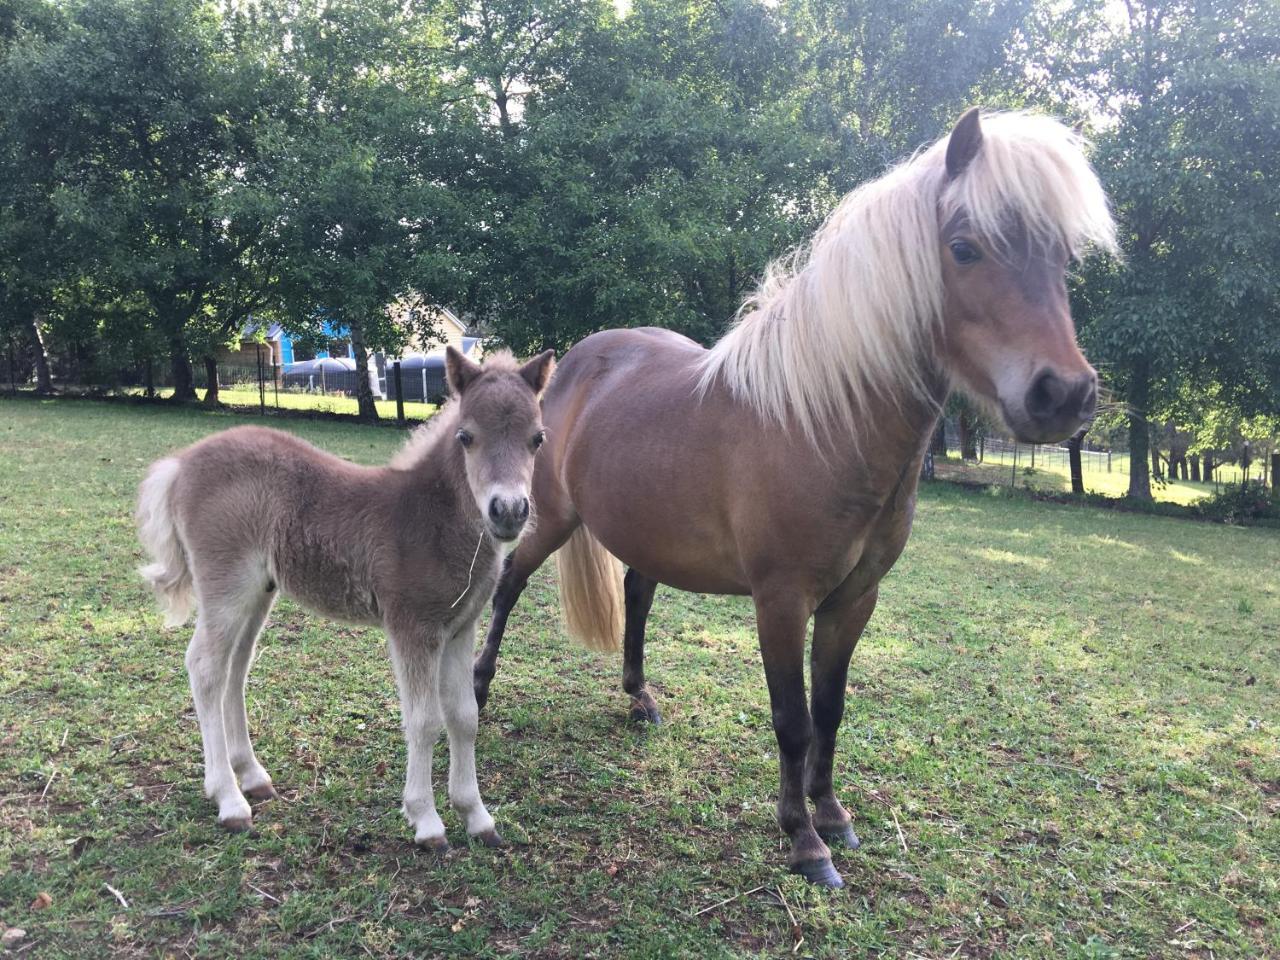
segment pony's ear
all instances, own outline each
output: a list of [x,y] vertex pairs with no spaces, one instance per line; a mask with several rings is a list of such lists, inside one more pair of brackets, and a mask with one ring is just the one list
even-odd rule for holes
[[467,386],[477,378],[482,372],[482,366],[466,357],[453,346],[447,346],[446,351],[446,379],[451,392],[455,396],[461,396]]
[[550,380],[556,365],[554,350],[547,350],[525,363],[519,370],[520,375],[530,386],[540,399]]
[[950,180],[958,177],[967,167],[977,154],[982,144],[983,136],[980,123],[980,108],[974,107],[966,111],[957,122],[949,137],[945,159],[946,170]]

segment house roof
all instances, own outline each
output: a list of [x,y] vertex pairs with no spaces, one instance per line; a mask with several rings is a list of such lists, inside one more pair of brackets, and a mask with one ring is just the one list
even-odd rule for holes
[[[272,323],[267,327],[265,338],[270,341],[280,340],[283,329],[281,324],[277,323]],[[242,339],[250,339],[255,337],[261,325],[255,321],[251,320],[244,328],[241,335]]]

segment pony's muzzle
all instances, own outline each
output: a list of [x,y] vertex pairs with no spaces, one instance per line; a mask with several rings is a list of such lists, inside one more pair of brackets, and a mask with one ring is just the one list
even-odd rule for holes
[[1027,416],[1030,438],[1040,442],[1055,442],[1073,434],[1081,424],[1093,417],[1097,400],[1097,374],[1091,369],[1071,377],[1065,377],[1050,369],[1044,369],[1034,377],[1024,397],[1024,409]]
[[504,540],[513,540],[519,536],[529,516],[530,508],[528,496],[496,495],[490,498],[487,513],[492,532],[498,538]]

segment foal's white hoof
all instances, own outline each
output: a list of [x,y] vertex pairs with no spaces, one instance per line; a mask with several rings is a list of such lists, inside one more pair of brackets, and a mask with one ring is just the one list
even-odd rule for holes
[[245,794],[249,799],[256,801],[265,801],[278,799],[278,794],[272,783],[268,781],[267,783],[243,790]]
[[219,818],[219,826],[229,833],[241,833],[249,831],[252,826],[252,821],[250,816],[234,816],[223,819]]
[[415,838],[415,844],[424,851],[439,855],[447,853],[451,849],[446,837],[442,835],[427,837]]

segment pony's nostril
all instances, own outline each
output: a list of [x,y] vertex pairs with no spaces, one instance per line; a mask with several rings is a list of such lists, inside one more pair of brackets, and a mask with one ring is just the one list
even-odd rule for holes
[[1045,371],[1036,377],[1026,395],[1026,407],[1028,414],[1037,419],[1048,419],[1053,417],[1061,410],[1069,392],[1065,382],[1052,371]]
[[496,523],[501,522],[502,518],[502,510],[498,497],[493,497],[490,501],[488,508],[489,518]]
[[1079,415],[1081,419],[1090,419],[1096,410],[1097,398],[1097,377],[1091,375],[1085,378],[1083,396],[1079,408]]

